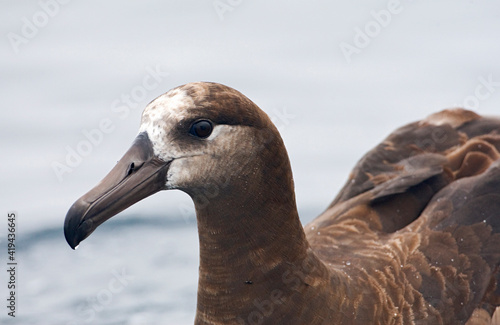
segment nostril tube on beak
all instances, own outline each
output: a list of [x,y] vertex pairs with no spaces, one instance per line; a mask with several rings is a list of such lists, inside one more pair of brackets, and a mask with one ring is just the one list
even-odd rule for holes
[[135,163],[133,162],[132,162],[129,167],[127,174],[127,176],[128,176],[134,172],[135,167]]

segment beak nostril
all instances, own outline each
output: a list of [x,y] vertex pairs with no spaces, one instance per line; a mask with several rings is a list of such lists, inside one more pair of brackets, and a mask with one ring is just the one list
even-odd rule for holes
[[132,162],[129,167],[127,174],[127,176],[128,176],[134,172],[135,168],[135,164],[136,163]]
[[127,171],[127,175],[125,176],[128,176],[135,172],[137,172],[144,164],[144,162],[140,162],[136,163],[135,162],[131,162]]

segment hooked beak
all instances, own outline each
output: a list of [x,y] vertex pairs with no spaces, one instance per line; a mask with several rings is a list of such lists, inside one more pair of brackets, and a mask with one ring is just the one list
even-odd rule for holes
[[74,249],[102,223],[137,202],[161,190],[165,189],[166,175],[171,161],[166,162],[154,156],[152,144],[146,132],[142,132],[137,137],[130,148],[104,179],[91,190],[76,201],[69,210],[66,216],[64,226],[65,237],[69,245]]

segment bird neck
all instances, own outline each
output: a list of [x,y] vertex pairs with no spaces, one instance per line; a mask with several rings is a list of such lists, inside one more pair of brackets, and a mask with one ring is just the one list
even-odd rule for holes
[[[235,223],[227,220],[225,228],[204,226],[199,228],[200,250],[200,264],[196,324],[255,324],[255,319],[275,313],[282,315],[293,315],[293,309],[306,304],[308,299],[312,299],[319,292],[309,289],[317,286],[321,282],[324,288],[328,287],[328,275],[324,266],[310,250],[296,212],[289,214],[283,209],[283,214],[276,216],[276,210],[263,207],[257,215],[247,213],[227,213],[218,209],[215,215],[206,211],[201,218],[222,218],[228,220],[241,220],[234,226],[227,226]],[[278,222],[268,222],[278,218]]]
[[[255,163],[261,173],[253,173],[249,176],[241,174],[231,182],[232,186],[227,186],[203,204],[194,198],[199,232],[200,260],[196,324],[254,324],[257,319],[273,314],[284,315],[294,315],[293,309],[300,308],[314,299],[318,304],[327,303],[327,293],[321,294],[329,285],[330,278],[325,266],[310,249],[297,213],[291,170],[286,153],[277,156],[286,158],[282,161],[276,161],[272,164]],[[272,179],[266,175],[273,175]]]

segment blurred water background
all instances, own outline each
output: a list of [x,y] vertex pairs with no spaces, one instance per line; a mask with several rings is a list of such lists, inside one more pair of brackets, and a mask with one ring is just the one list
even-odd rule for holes
[[[446,107],[466,106],[486,115],[500,115],[500,3],[496,1],[415,1],[407,0],[335,2],[213,0],[157,1],[71,1],[67,0],[0,1],[0,76],[1,106],[0,130],[2,154],[0,181],[0,275],[0,324],[193,324],[196,302],[198,250],[196,222],[191,201],[184,193],[168,191],[143,200],[101,226],[77,251],[72,251],[64,240],[62,229],[65,214],[74,201],[96,184],[112,167],[135,139],[143,107],[151,100],[171,88],[192,81],[218,81],[242,91],[271,116],[280,129],[292,162],[299,210],[304,223],[319,214],[334,197],[357,160],[395,128]],[[7,315],[7,212],[17,211],[17,309],[15,319]]]

